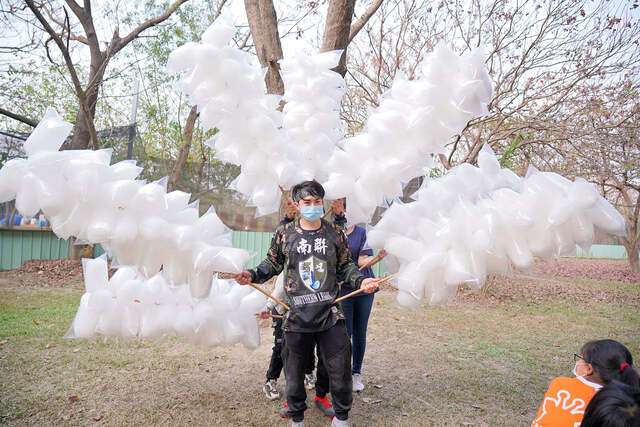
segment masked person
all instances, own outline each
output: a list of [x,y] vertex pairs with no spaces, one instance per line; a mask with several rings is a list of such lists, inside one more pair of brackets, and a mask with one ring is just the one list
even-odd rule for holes
[[[266,373],[266,380],[263,386],[263,391],[268,400],[275,400],[281,397],[277,385],[283,366],[283,361],[281,356],[284,340],[284,335],[281,316],[285,313],[285,308],[268,298],[265,306],[259,315],[260,318],[266,319],[272,316],[280,316],[273,318],[272,326],[274,330],[274,344],[268,369]],[[305,388],[309,390],[316,389],[315,405],[326,415],[333,418],[334,414],[331,405],[325,397],[329,387],[329,380],[322,363],[318,363],[318,371],[317,378],[313,373],[315,366],[315,350],[310,353],[308,363],[305,370]],[[285,216],[279,225],[284,225],[295,220],[297,210],[292,200],[288,197],[284,203]],[[284,276],[281,272],[277,279],[272,294],[275,298],[283,299]],[[288,406],[281,411],[281,417],[288,417]]]
[[239,284],[262,283],[285,270],[284,287],[286,303],[291,307],[283,320],[284,340],[284,366],[286,378],[286,395],[293,426],[303,426],[306,396],[304,384],[304,373],[310,348],[315,344],[329,376],[333,407],[336,414],[331,425],[346,426],[352,402],[351,348],[344,321],[344,315],[333,302],[340,293],[336,278],[338,274],[354,288],[362,288],[367,294],[376,290],[379,279],[365,278],[351,259],[346,236],[339,228],[322,219],[324,190],[317,181],[305,181],[293,187],[292,194],[295,205],[300,213],[300,218],[276,229],[266,258],[255,268],[238,274],[234,277]]

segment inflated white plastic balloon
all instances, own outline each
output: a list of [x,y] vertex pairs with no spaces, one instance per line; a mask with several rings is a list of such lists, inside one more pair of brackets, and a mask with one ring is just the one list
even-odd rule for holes
[[230,345],[240,342],[249,348],[256,348],[260,343],[258,326],[255,314],[260,311],[266,302],[264,295],[247,286],[242,286],[232,281],[208,276],[211,292],[199,299],[191,296],[186,284],[170,285],[162,273],[147,279],[134,266],[121,266],[109,280],[107,273],[107,262],[105,258],[83,259],[86,290],[66,338],[87,338],[97,335],[106,337],[143,338],[155,338],[175,334],[192,338],[203,345]]
[[[106,260],[100,259],[83,261],[86,288],[71,335],[85,338],[96,332],[106,336],[153,337],[181,331],[188,335],[195,333],[197,326],[185,324],[186,319],[192,318],[184,307],[180,312],[181,323],[175,326],[165,323],[177,313],[169,286],[177,286],[194,292],[183,304],[192,303],[194,298],[207,298],[215,271],[234,273],[242,271],[251,256],[246,250],[231,247],[230,233],[212,209],[199,218],[197,201],[189,205],[190,194],[179,191],[166,193],[167,178],[148,183],[135,180],[142,169],[129,160],[110,165],[112,150],[89,150],[57,151],[69,133],[71,125],[65,122],[52,110],[48,111],[24,145],[29,158],[9,160],[0,171],[0,197],[9,200],[15,197],[17,210],[24,216],[35,216],[40,210],[49,218],[54,233],[65,239],[72,236],[92,244],[99,243],[124,266],[109,283]],[[235,327],[252,334],[245,342],[255,343],[254,329],[244,318],[235,320]],[[232,332],[234,342],[245,339]],[[210,35],[213,39],[227,35],[223,33]]]
[[541,172],[531,167],[525,178],[520,178],[507,169],[502,169],[492,150],[486,145],[480,152],[478,158],[479,167],[463,164],[454,168],[441,178],[426,181],[413,197],[417,200],[410,204],[394,203],[375,227],[368,229],[368,243],[371,247],[385,249],[401,262],[397,275],[398,296],[397,303],[414,308],[424,299],[429,303],[443,302],[455,295],[458,285],[465,284],[475,291],[483,286],[488,274],[505,274],[513,267],[525,269],[533,266],[534,256],[545,257],[568,255],[575,251],[576,245],[587,247],[594,241],[594,227],[613,234],[625,234],[624,220],[620,213],[599,194],[593,186],[581,178],[571,181],[555,173]]
[[352,222],[368,222],[377,206],[384,206],[402,193],[402,184],[423,173],[433,165],[433,156],[442,153],[449,137],[457,133],[473,118],[486,113],[492,90],[482,51],[476,50],[461,57],[444,47],[438,47],[427,59],[421,72],[412,81],[398,74],[390,90],[380,97],[379,107],[372,111],[363,132],[345,140],[339,112],[345,89],[344,78],[330,70],[339,63],[342,51],[318,53],[314,55],[294,54],[281,61],[281,73],[285,86],[284,107],[276,110],[280,98],[265,94],[261,74],[253,56],[228,45],[233,33],[224,22],[215,22],[205,33],[200,44],[187,43],[170,54],[168,69],[173,72],[185,72],[180,86],[199,107],[201,123],[207,128],[221,129],[208,143],[216,150],[217,159],[241,165],[241,173],[233,187],[245,196],[249,206],[256,206],[258,216],[278,210],[280,198],[279,185],[287,188],[304,180],[315,179],[325,186],[327,200],[347,196]]

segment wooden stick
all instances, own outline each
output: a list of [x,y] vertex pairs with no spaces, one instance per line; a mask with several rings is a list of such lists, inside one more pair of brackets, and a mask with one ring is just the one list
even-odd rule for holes
[[[342,301],[350,297],[358,294],[364,291],[364,290],[365,289],[361,288],[359,289],[354,291],[335,300],[334,303],[337,303]],[[391,275],[385,277],[377,282],[377,285],[379,285],[386,282],[391,279],[394,275],[395,274],[391,274]]]
[[[271,314],[267,315],[272,318],[282,319],[285,316],[280,315],[276,315]],[[254,315],[257,317],[259,317],[259,314],[257,313]]]
[[359,267],[360,272],[361,271],[366,268],[374,265],[382,260],[386,255],[386,253],[383,255],[380,254],[380,251],[378,254],[373,257],[370,258],[363,266]]
[[[258,286],[252,283],[247,283],[251,286],[269,298],[272,299],[282,306],[288,310],[290,309],[288,306],[281,301],[262,289]],[[218,278],[223,279],[228,279],[226,280],[234,279],[235,274],[233,273],[219,272],[217,274]]]
[[364,289],[360,288],[348,294],[338,298],[334,301],[334,305],[336,303],[338,303],[350,297],[358,294],[364,291],[362,290]]
[[395,273],[393,273],[383,278],[378,282],[377,283],[378,285],[382,283],[384,283],[388,281],[395,276]]
[[[324,219],[325,218],[329,215],[329,213],[333,211],[332,207],[330,205],[330,208],[324,213],[322,218]],[[338,200],[340,200],[339,198]]]
[[251,286],[255,289],[262,293],[269,298],[273,300],[284,307],[286,310],[290,310],[290,307],[286,305],[286,304],[270,294],[255,284],[254,284],[250,282],[247,284]]

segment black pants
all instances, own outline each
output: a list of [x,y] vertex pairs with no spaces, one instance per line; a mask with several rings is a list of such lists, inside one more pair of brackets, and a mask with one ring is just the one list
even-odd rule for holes
[[[283,320],[279,318],[274,318],[273,325],[274,345],[272,349],[272,353],[270,362],[266,377],[267,380],[278,379],[281,373],[283,366],[282,352],[284,347],[284,333],[282,329],[282,324]],[[315,386],[316,394],[319,398],[324,398],[329,391],[329,378],[323,363],[319,359]],[[312,373],[315,367],[315,342],[306,361],[304,373],[308,374]],[[274,307],[271,314],[278,315]]]
[[310,333],[285,332],[284,367],[287,379],[286,388],[286,397],[292,416],[292,420],[298,422],[303,420],[306,407],[306,392],[304,386],[304,373],[309,355],[313,350],[314,344],[318,346],[319,365],[318,369],[320,372],[320,363],[323,364],[329,379],[329,387],[331,391],[333,407],[339,420],[346,420],[352,403],[351,348],[344,321],[340,320],[336,325],[326,331]]
[[[272,353],[270,363],[266,375],[266,380],[278,379],[283,367],[282,352],[284,340],[284,334],[282,328],[282,324],[283,320],[279,318],[273,318],[273,325],[274,345],[272,349]],[[274,308],[271,313],[278,316],[278,312]]]

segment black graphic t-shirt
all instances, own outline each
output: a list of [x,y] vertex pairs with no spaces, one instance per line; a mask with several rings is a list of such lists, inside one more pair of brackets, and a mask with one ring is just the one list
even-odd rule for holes
[[325,330],[333,326],[343,315],[337,306],[332,304],[339,292],[336,276],[339,275],[354,288],[359,288],[364,277],[351,259],[347,239],[342,230],[322,219],[320,228],[316,230],[303,230],[297,219],[279,226],[276,230],[266,257],[256,268],[250,270],[253,283],[262,283],[286,270],[284,287],[287,303],[291,309],[285,316],[284,330],[294,332],[316,332]]

